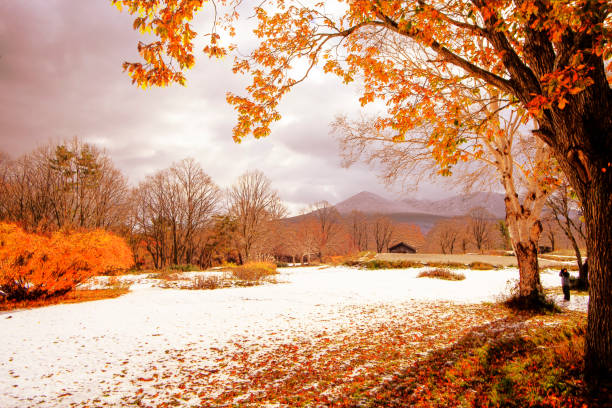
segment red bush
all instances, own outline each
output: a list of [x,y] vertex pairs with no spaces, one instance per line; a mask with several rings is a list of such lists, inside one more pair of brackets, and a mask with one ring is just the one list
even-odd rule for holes
[[0,223],[0,290],[6,293],[8,299],[19,300],[47,297],[64,294],[89,277],[105,272],[131,267],[133,260],[131,251],[121,238],[102,230],[71,233],[57,232],[49,237],[25,232],[14,224]]

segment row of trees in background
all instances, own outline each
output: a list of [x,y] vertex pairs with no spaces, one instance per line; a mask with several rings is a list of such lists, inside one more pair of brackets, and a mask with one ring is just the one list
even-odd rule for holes
[[60,144],[50,144],[40,148],[13,161],[5,154],[0,155],[0,218],[17,222],[30,230],[52,231],[67,228],[95,228],[114,229],[121,225],[126,211],[126,196],[129,191],[126,178],[113,164],[111,160],[105,153],[93,146],[75,139],[69,142]]
[[[100,228],[112,231],[124,237],[131,248],[137,265],[158,268],[179,264],[195,264],[206,267],[226,262],[242,263],[251,259],[273,258],[299,262],[362,251],[386,252],[391,245],[402,241],[422,251],[448,253],[480,252],[492,249],[512,249],[505,223],[496,219],[483,208],[475,208],[464,216],[439,221],[424,237],[419,227],[396,221],[385,215],[367,214],[357,211],[342,215],[327,201],[316,202],[302,211],[302,215],[289,218],[278,194],[261,171],[246,172],[227,190],[220,189],[195,159],[185,159],[149,176],[131,189],[125,176],[114,166],[107,154],[93,146],[75,139],[66,143],[50,144],[12,161],[5,155],[0,156],[0,216],[2,220],[16,222],[27,230],[45,233]],[[544,237],[551,248],[572,247],[578,251],[583,242],[580,222],[570,215],[576,207],[566,190],[550,196],[548,221],[544,221]]]
[[190,263],[202,263],[204,244],[207,238],[205,233],[220,201],[220,190],[194,159],[186,159],[148,177],[130,192],[127,216],[126,233],[135,253],[144,249],[149,256],[155,268],[159,268],[169,264]]
[[[435,224],[426,237],[424,251],[428,252],[448,254],[474,252],[480,252],[493,249],[513,250],[507,226],[505,221],[496,219],[484,209],[479,207],[471,210],[465,215],[442,220]],[[561,249],[574,249],[580,257],[580,247],[584,248],[585,242],[582,222],[571,200],[571,194],[562,199],[563,190],[559,190],[549,198],[550,205],[545,210],[541,220],[543,230],[539,243],[539,252],[543,253],[555,251]],[[565,213],[558,212],[551,207],[558,199],[567,204]],[[579,257],[579,269],[582,270],[582,263]]]
[[387,252],[390,245],[396,242],[404,241],[420,248],[423,246],[424,238],[418,226],[400,222],[395,222],[389,217],[379,214],[365,214],[358,211],[354,211],[348,214],[340,214],[335,207],[326,201],[322,201],[313,204],[304,210],[302,215],[284,220],[281,225],[282,230],[279,243],[274,249],[274,255],[299,261],[312,258],[320,261],[329,256],[340,255],[364,251]]

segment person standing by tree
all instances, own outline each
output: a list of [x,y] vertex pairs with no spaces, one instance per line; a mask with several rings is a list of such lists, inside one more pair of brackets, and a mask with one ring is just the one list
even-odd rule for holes
[[570,275],[566,268],[562,268],[559,274],[561,278],[562,285],[562,289],[564,294],[564,300],[569,302],[570,298],[570,278],[569,280]]

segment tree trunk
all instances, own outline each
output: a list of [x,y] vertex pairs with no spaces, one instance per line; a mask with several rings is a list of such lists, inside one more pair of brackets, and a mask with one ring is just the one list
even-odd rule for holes
[[[512,210],[509,205],[509,200],[506,200],[507,204],[506,211],[507,211],[506,220],[512,244],[517,260],[519,272],[519,295],[521,298],[521,303],[528,307],[537,307],[542,293],[542,289],[540,280],[538,260],[538,244],[540,235],[542,231],[542,226],[537,216],[538,216],[540,211],[536,210],[534,214],[529,211],[525,211],[523,205],[520,212]],[[541,203],[544,198],[539,198]]]
[[589,284],[588,327],[586,337],[585,366],[585,376],[590,387],[595,388],[601,383],[612,378],[612,227],[612,198],[611,194],[612,186],[609,174],[601,173],[592,178],[588,193],[582,200],[587,232],[586,240],[587,244]]
[[579,263],[579,268],[578,287],[580,289],[588,289],[588,263],[584,263],[580,265]]
[[580,249],[573,235],[569,237],[572,244],[575,254],[577,262],[579,273],[579,288],[584,289],[588,288],[588,283],[585,274],[584,265],[582,261],[582,257]]
[[515,249],[519,272],[519,296],[525,299],[538,298],[541,292],[541,287],[538,262],[537,253],[537,242],[530,240],[528,241],[515,243]]

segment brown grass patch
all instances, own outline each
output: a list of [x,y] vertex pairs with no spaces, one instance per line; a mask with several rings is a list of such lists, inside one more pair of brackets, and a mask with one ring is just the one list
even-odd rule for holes
[[470,269],[477,270],[492,270],[497,268],[493,265],[488,263],[482,262],[473,262],[468,265]]
[[465,280],[465,275],[461,273],[456,273],[451,271],[447,269],[439,268],[435,268],[437,269],[428,270],[420,272],[416,277],[424,277],[456,281]]
[[24,301],[14,302],[7,301],[7,302],[0,303],[0,311],[9,311],[17,309],[34,308],[60,304],[78,303],[99,300],[115,298],[125,294],[129,292],[129,288],[121,287],[116,288],[88,290],[73,290],[61,296],[53,297],[45,299],[40,299]]
[[423,267],[424,263],[407,260],[390,261],[377,259],[372,260],[361,264],[367,269],[373,270],[384,269],[399,269],[414,268]]
[[429,267],[438,268],[466,268],[466,264],[461,263],[457,262],[427,262],[425,265]]
[[192,281],[192,285],[188,289],[198,290],[208,289],[207,290],[217,289],[225,286],[224,282],[222,277],[215,275],[210,276],[198,276]]
[[266,262],[249,262],[243,265],[232,267],[230,269],[234,278],[239,280],[246,281],[259,281],[267,277],[277,274],[276,266],[274,263]]

